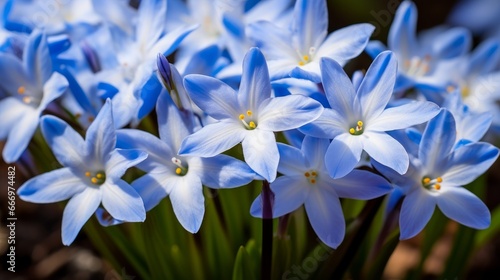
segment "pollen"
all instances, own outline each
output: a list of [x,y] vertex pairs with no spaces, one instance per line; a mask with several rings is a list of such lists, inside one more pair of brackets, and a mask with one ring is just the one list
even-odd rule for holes
[[175,171],[176,174],[179,175],[182,173],[182,169],[179,167],[177,167]]
[[443,179],[441,177],[437,177],[436,180],[438,183],[442,183]]
[[349,129],[349,133],[352,135],[359,135],[363,133],[364,127],[363,128],[364,124],[363,121],[360,120],[356,122],[356,126]]
[[423,179],[423,183],[425,184],[429,184],[431,180],[430,178],[426,177]]
[[97,184],[98,180],[96,177],[92,177],[94,178],[91,178],[91,182],[94,184]]
[[355,132],[356,132],[354,128],[350,128],[349,130],[350,134],[355,134]]
[[253,114],[251,110],[249,110],[245,113],[249,116],[253,116],[251,115]]
[[434,187],[436,190],[440,190],[441,189],[441,185],[439,184],[435,184]]
[[22,97],[24,98],[22,99],[24,103],[28,104],[31,103],[31,99],[32,101],[31,97],[27,96],[24,96],[26,97]]
[[441,184],[443,181],[442,177],[437,177],[434,179],[430,179],[432,178],[425,176],[422,180],[422,186],[426,189],[430,191],[438,191],[442,188]]
[[305,171],[304,175],[310,184],[315,184],[317,182],[317,178],[318,174],[315,170]]
[[308,55],[304,55],[303,58],[303,60],[307,62],[308,60],[309,62],[310,57]]
[[304,66],[306,64],[302,61],[300,61],[297,63],[301,66]]
[[311,174],[309,172],[305,172],[304,175],[306,177],[310,177]]
[[90,177],[91,175],[91,174],[88,170],[86,173],[85,171],[85,175],[86,177]]
[[24,86],[20,86],[17,90],[18,94],[22,95],[23,94],[27,91],[26,90]]
[[187,165],[184,165],[181,160],[175,157],[174,156],[171,160],[177,167],[176,166],[175,172],[177,175],[182,176],[186,175],[188,171]]
[[103,178],[103,174],[102,173],[98,173],[96,176],[97,179],[102,179]]
[[248,125],[250,128],[255,129],[256,127],[256,126],[255,122],[251,121],[250,121]]
[[240,114],[239,117],[240,120],[244,120],[245,116],[244,114]]

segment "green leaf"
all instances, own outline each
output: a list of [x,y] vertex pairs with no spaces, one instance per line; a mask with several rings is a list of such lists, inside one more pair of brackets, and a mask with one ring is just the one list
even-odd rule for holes
[[489,228],[484,230],[478,231],[475,238],[474,245],[475,250],[476,250],[485,245],[487,242],[500,233],[500,207],[497,207],[493,212],[491,218],[491,224]]
[[250,280],[257,279],[255,276],[253,269],[253,265],[251,263],[251,259],[248,253],[243,246],[240,246],[236,256],[235,264],[234,265],[232,279],[235,280]]

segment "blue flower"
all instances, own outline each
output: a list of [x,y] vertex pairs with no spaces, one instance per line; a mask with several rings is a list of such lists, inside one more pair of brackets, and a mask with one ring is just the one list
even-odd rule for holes
[[[341,179],[333,179],[329,176],[324,163],[324,155],[329,145],[329,140],[306,136],[300,149],[287,145],[279,143],[280,160],[277,170],[285,176],[278,177],[271,185],[271,189],[274,193],[273,218],[282,216],[295,210],[304,205],[309,220],[314,230],[320,239],[329,246],[335,248],[342,242],[345,232],[345,222],[339,198],[347,198],[367,200],[386,194],[392,189],[390,183],[380,176],[364,170],[355,170]],[[253,202],[250,213],[256,217],[262,217],[262,210],[261,195]]]
[[210,77],[199,75],[188,75],[185,79],[185,87],[194,103],[210,116],[219,121],[208,125],[184,139],[179,154],[184,155],[208,157],[214,156],[223,152],[242,142],[244,158],[248,165],[260,175],[271,183],[275,178],[279,158],[274,131],[281,131],[297,128],[317,118],[321,113],[323,109],[320,103],[308,97],[297,95],[292,95],[283,97],[271,98],[271,87],[266,62],[261,52],[256,48],[252,48],[247,54],[244,60],[242,81],[238,93],[221,81]]
[[19,188],[18,195],[22,200],[38,203],[51,203],[70,199],[64,210],[62,224],[62,242],[66,245],[71,244],[85,223],[101,204],[112,217],[118,220],[132,222],[145,221],[145,211],[143,201],[137,192],[127,183],[121,179],[126,170],[142,161],[147,157],[146,153],[136,150],[115,149],[116,139],[110,103],[109,99],[88,129],[85,140],[65,122],[53,116],[43,116],[41,123],[42,133],[57,159],[64,167],[35,177],[29,180]]
[[429,121],[417,149],[410,148],[410,168],[405,175],[398,174],[377,162],[373,162],[378,171],[399,187],[404,199],[402,203],[399,223],[401,230],[400,239],[407,239],[413,237],[423,229],[430,219],[436,206],[449,218],[469,227],[480,229],[488,228],[490,221],[490,213],[485,204],[473,194],[462,186],[471,182],[483,173],[492,165],[499,155],[499,150],[490,144],[481,142],[468,144],[455,149],[456,135],[455,121],[451,113],[443,108],[436,117]]
[[299,129],[304,133],[315,137],[333,139],[325,156],[326,166],[332,178],[339,178],[351,172],[359,161],[363,150],[367,152],[369,156],[401,174],[405,173],[408,167],[408,156],[403,146],[385,132],[409,127],[427,121],[439,112],[438,106],[430,102],[411,102],[397,107],[385,108],[391,97],[396,77],[396,60],[391,52],[382,52],[373,62],[368,70],[357,91],[340,65],[331,59],[323,59],[321,66],[324,90],[332,109],[326,108],[318,119]]
[[158,100],[157,107],[160,139],[148,133],[133,129],[118,130],[118,147],[135,148],[146,151],[149,155],[148,159],[138,165],[139,168],[147,172],[147,174],[135,180],[132,185],[139,193],[144,201],[146,210],[150,210],[168,195],[171,201],[174,212],[181,225],[189,232],[196,233],[200,228],[205,211],[202,184],[212,188],[232,188],[248,184],[258,176],[243,162],[226,155],[220,155],[209,158],[204,158],[185,156],[178,156],[176,152],[179,148],[183,139],[197,128],[196,121],[191,112],[185,110],[181,111],[177,108],[168,93],[163,91]]
[[294,19],[289,28],[278,28],[272,22],[262,21],[249,25],[249,37],[256,41],[258,47],[260,47],[268,60],[270,73],[272,80],[289,77],[308,79],[319,84],[321,79],[320,72],[320,58],[325,57],[334,59],[342,65],[359,54],[363,51],[374,29],[371,24],[358,24],[349,26],[336,31],[327,36],[328,20],[326,1],[322,0],[309,1],[305,0],[299,0],[295,3],[294,14]]
[[53,72],[51,60],[45,36],[40,32],[34,31],[30,36],[24,50],[23,57],[23,62],[13,55],[0,53],[0,89],[10,95],[0,101],[0,117],[2,120],[0,127],[0,139],[8,139],[3,150],[3,159],[8,163],[16,161],[26,149],[38,126],[39,120],[42,113],[49,104],[64,93],[68,86],[67,80],[59,73]]
[[[403,1],[398,8],[396,12],[395,17],[390,29],[388,39],[388,49],[394,52],[398,61],[398,77],[395,88],[395,92],[399,93],[414,87],[425,89],[431,88],[435,90],[441,89],[445,89],[448,81],[442,77],[449,77],[449,74],[453,72],[457,66],[457,61],[453,59],[464,55],[470,48],[472,40],[469,31],[463,28],[454,28],[447,30],[439,28],[429,31],[417,39],[416,33],[417,13],[417,9],[414,3],[410,1]],[[372,41],[367,45],[366,50],[372,57],[376,57],[380,52],[387,49],[380,41]]]

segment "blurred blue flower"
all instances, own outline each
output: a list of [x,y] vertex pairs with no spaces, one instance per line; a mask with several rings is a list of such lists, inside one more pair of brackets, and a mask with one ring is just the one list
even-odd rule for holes
[[53,72],[51,59],[45,35],[38,31],[34,31],[30,36],[26,43],[22,61],[10,54],[0,53],[0,87],[8,96],[0,101],[0,117],[3,121],[0,125],[0,139],[8,139],[3,149],[3,159],[9,163],[16,161],[26,149],[37,128],[41,114],[52,101],[62,95],[66,90],[68,86],[67,80],[59,73]]
[[249,37],[255,41],[265,55],[269,65],[270,76],[272,80],[289,77],[308,79],[316,83],[321,81],[319,62],[322,57],[327,57],[335,60],[342,65],[359,54],[363,51],[374,29],[371,24],[358,24],[349,26],[333,32],[329,35],[327,34],[328,24],[328,12],[325,0],[308,1],[304,0],[296,0],[294,11],[294,19],[289,28],[280,28],[267,21],[261,21],[249,25],[248,29]]
[[436,206],[449,218],[467,226],[478,229],[483,229],[488,227],[490,223],[490,212],[484,203],[473,194],[462,186],[471,182],[487,170],[495,161],[499,154],[499,149],[488,143],[471,143],[454,149],[456,140],[456,130],[455,121],[451,113],[443,108],[439,114],[428,123],[417,149],[409,149],[410,155],[410,168],[406,174],[401,175],[376,162],[372,162],[377,170],[399,187],[404,199],[402,203],[399,222],[401,230],[400,239],[407,239],[413,237],[423,229],[430,219]]
[[65,245],[71,244],[85,223],[101,204],[112,217],[122,221],[137,222],[145,220],[145,211],[143,201],[137,192],[126,182],[121,179],[127,169],[146,159],[147,154],[138,150],[132,150],[116,149],[116,136],[113,122],[111,102],[108,100],[88,129],[85,140],[65,122],[56,117],[50,116],[43,116],[41,123],[42,133],[57,159],[64,167],[32,178],[22,185],[17,192],[22,200],[38,203],[51,203],[70,199],[64,210],[62,224],[62,240]]
[[189,75],[185,77],[185,87],[194,103],[210,116],[219,121],[208,125],[184,139],[178,154],[184,155],[208,157],[214,156],[229,149],[242,142],[244,158],[248,165],[260,175],[270,182],[275,179],[279,158],[274,131],[282,131],[297,128],[316,119],[321,113],[323,109],[320,103],[310,98],[299,95],[271,98],[271,86],[266,62],[261,52],[256,48],[252,48],[246,55],[243,65],[243,74],[239,92],[237,93],[227,85],[217,79],[200,75]]
[[[282,216],[295,210],[304,205],[310,223],[319,238],[330,247],[335,248],[342,242],[345,234],[345,222],[339,198],[348,198],[365,200],[375,198],[388,193],[392,188],[389,182],[380,176],[364,170],[354,170],[343,178],[333,179],[329,176],[324,163],[324,157],[329,145],[329,140],[305,136],[301,149],[279,143],[280,160],[277,170],[284,175],[278,178],[270,185],[274,195],[273,218]],[[250,212],[254,217],[262,217],[262,203],[260,194],[253,203]]]
[[157,107],[160,139],[144,131],[132,129],[118,130],[118,147],[127,148],[136,148],[146,151],[150,157],[137,166],[148,174],[135,180],[132,185],[143,198],[146,210],[150,210],[168,195],[171,201],[174,212],[181,225],[189,232],[196,233],[201,225],[205,210],[202,184],[212,188],[232,188],[246,185],[258,176],[243,162],[226,155],[219,155],[209,158],[204,158],[176,155],[183,139],[198,128],[194,115],[186,110],[179,110],[167,92],[163,91],[158,100]]
[[362,150],[366,151],[370,157],[395,170],[400,174],[404,174],[408,167],[408,156],[402,145],[385,132],[405,128],[427,121],[439,112],[438,106],[434,103],[423,101],[414,101],[396,107],[386,108],[387,104],[391,98],[396,77],[397,67],[396,59],[392,53],[387,51],[377,56],[368,70],[357,91],[340,65],[331,59],[323,59],[321,65],[324,91],[332,109],[326,108],[318,119],[304,126],[300,130],[307,135],[322,138],[333,139],[325,156],[326,166],[332,178],[340,178],[350,173],[360,161]]

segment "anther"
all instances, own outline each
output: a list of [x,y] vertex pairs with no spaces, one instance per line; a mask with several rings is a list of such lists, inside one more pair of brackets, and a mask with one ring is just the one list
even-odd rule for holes
[[248,126],[253,129],[257,128],[256,127],[256,124],[252,121],[250,122],[249,122]]
[[437,177],[436,180],[438,183],[442,183],[443,179],[441,177]]
[[253,114],[251,110],[249,110],[245,113],[249,116],[253,116],[251,115]]
[[92,177],[91,180],[91,181],[93,184],[97,184],[98,181],[96,177]]
[[179,175],[182,173],[182,169],[179,167],[177,167],[175,171],[176,174]]
[[305,177],[310,177],[310,173],[308,172],[306,172],[304,173]]
[[24,103],[28,104],[31,103],[31,99],[32,101],[31,97],[27,96],[24,96],[26,97],[22,97],[24,98],[22,99]]
[[24,94],[26,90],[24,86],[20,86],[17,90],[18,94],[22,95],[23,94]]
[[85,171],[85,175],[86,177],[90,177],[91,175],[91,174],[88,170],[86,173]]
[[441,189],[441,185],[439,184],[435,184],[434,187],[436,190],[440,190]]
[[425,184],[429,184],[431,180],[430,178],[426,177],[423,179],[423,183]]
[[355,129],[354,128],[350,128],[349,130],[350,134],[355,134]]
[[240,114],[239,117],[240,120],[244,120],[245,117],[244,114]]

